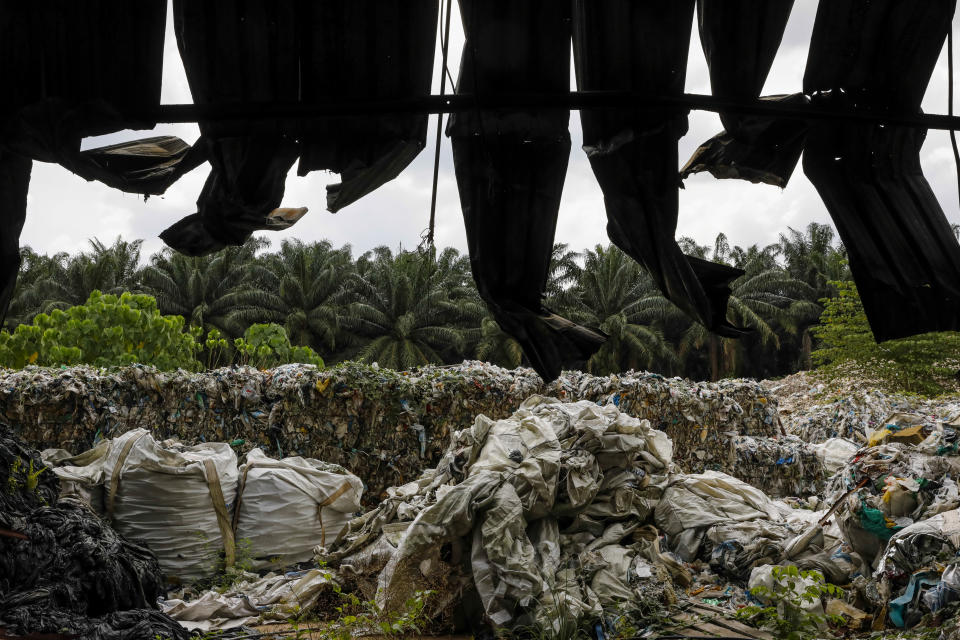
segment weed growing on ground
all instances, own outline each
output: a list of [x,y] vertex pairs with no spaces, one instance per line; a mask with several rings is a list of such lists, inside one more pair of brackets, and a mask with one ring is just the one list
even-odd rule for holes
[[[774,579],[772,588],[762,585],[753,588],[750,592],[756,598],[769,604],[763,606],[753,605],[745,607],[737,613],[738,617],[757,626],[771,631],[778,640],[806,640],[822,636],[822,628],[827,621],[839,625],[845,624],[843,618],[838,616],[826,616],[807,610],[805,606],[820,600],[822,596],[842,597],[843,591],[840,587],[826,582],[822,574],[816,571],[801,571],[795,566],[773,567],[772,574]],[[811,580],[813,584],[803,585],[803,580]]]

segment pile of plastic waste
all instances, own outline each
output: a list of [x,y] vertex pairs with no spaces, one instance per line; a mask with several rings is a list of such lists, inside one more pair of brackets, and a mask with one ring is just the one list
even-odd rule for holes
[[39,448],[60,448],[76,453],[136,429],[147,429],[158,442],[173,438],[188,446],[208,442],[227,442],[241,455],[257,447],[274,458],[294,457],[313,458],[342,466],[364,480],[367,505],[375,505],[388,487],[409,482],[441,459],[451,432],[469,427],[478,414],[497,419],[509,416],[532,394],[555,396],[567,401],[587,400],[614,403],[624,412],[651,423],[674,439],[675,461],[688,471],[729,470],[732,436],[777,437],[782,433],[772,395],[755,381],[696,382],[646,373],[599,377],[570,371],[548,386],[530,369],[507,370],[477,361],[459,365],[399,372],[353,363],[321,371],[310,365],[287,365],[263,371],[246,366],[197,373],[160,371],[139,365],[106,370],[85,367],[50,369],[33,367],[0,371],[0,416],[5,416],[24,438]]
[[0,636],[7,637],[30,633],[57,634],[42,637],[75,637],[93,640],[118,640],[132,638],[167,638],[171,640],[185,640],[189,635],[178,623],[157,609],[157,599],[163,592],[164,585],[156,558],[149,549],[118,534],[81,503],[69,500],[59,501],[59,484],[56,476],[45,468],[37,453],[12,434],[6,426],[0,426],[0,477],[5,480],[0,492]]

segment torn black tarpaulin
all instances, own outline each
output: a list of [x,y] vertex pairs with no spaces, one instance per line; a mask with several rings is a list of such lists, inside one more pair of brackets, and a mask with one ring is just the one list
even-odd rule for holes
[[[478,289],[500,326],[518,340],[532,366],[546,380],[556,379],[562,367],[581,364],[604,343],[605,335],[556,316],[541,304],[546,286],[560,200],[569,157],[568,109],[534,109],[530,110],[479,110],[457,114],[450,119],[448,131],[452,138],[454,160],[473,274]],[[535,0],[519,3],[508,0],[461,0],[460,4],[466,37],[457,92],[482,94],[528,90],[565,94],[569,88],[570,5],[552,0]]]
[[[926,131],[901,126],[817,121],[810,124],[803,160],[804,170],[824,200],[848,252],[850,264],[873,334],[878,341],[933,331],[960,329],[960,247],[940,206],[922,172],[919,155]],[[842,105],[876,109],[880,113],[917,113],[955,11],[955,0],[932,0],[922,3],[903,3],[892,0],[877,0],[868,4],[852,0],[833,0],[819,5],[804,80],[804,93]]]
[[[296,101],[300,90],[298,42],[299,14],[297,3],[277,3],[264,0],[241,0],[224,4],[192,0],[176,0],[173,5],[175,33],[194,102],[199,104],[247,102]],[[197,202],[197,213],[187,216],[165,230],[160,237],[171,247],[190,256],[204,255],[246,241],[254,231],[265,228],[268,214],[280,205],[284,192],[286,176],[298,155],[298,147],[292,131],[292,123],[274,119],[220,123],[200,122],[202,144],[206,144],[211,170]]]
[[21,262],[19,242],[21,230],[25,222],[28,190],[32,166],[31,160],[0,147],[0,212],[2,223],[0,227],[0,318],[4,317],[13,294]]
[[[608,219],[608,233],[612,242],[645,267],[653,276],[666,297],[710,329],[722,335],[734,337],[744,333],[727,322],[726,315],[731,281],[743,274],[741,270],[684,256],[674,239],[678,214],[677,140],[687,131],[686,114],[670,110],[588,109],[581,111],[585,149],[603,193]],[[694,0],[667,0],[643,3],[620,0],[597,2],[578,0],[574,4],[573,37],[577,82],[580,90],[624,90],[648,92],[652,95],[679,95],[683,92]]]
[[16,282],[20,262],[19,239],[26,215],[27,195],[32,160],[60,163],[68,168],[79,161],[82,138],[134,127],[150,128],[156,123],[139,120],[134,114],[155,112],[160,100],[166,5],[166,0],[92,0],[81,3],[59,0],[37,0],[29,2],[1,2],[0,9],[0,85],[5,89],[0,105],[0,207],[4,213],[0,236],[0,312],[5,313]]
[[[794,0],[697,0],[700,38],[709,68],[713,95],[722,98],[755,98],[759,96],[781,41]],[[785,187],[800,157],[806,126],[803,121],[740,115],[722,112],[720,116],[725,130],[700,146],[681,170],[681,179],[702,171],[709,171],[715,178],[735,178]],[[797,95],[769,96],[763,100],[803,104],[808,102],[804,95]]]
[[[439,0],[352,0],[348,2],[325,0],[302,3],[300,56],[302,103],[323,103],[331,100],[416,98],[430,93],[433,69]],[[427,114],[417,113],[314,120],[303,125],[302,150],[297,173],[302,176],[313,170],[331,170],[341,175],[342,183],[327,186],[327,207],[332,212],[336,212],[393,179],[414,159],[425,146],[427,129]]]
[[[794,0],[697,0],[700,38],[709,69],[713,95],[719,98],[734,99],[758,98],[780,45]],[[682,178],[701,171],[708,171],[717,178],[737,178],[785,187],[800,157],[806,128],[804,121],[741,115],[721,112],[720,117],[725,130],[699,147],[680,172]],[[801,94],[764,97],[766,101],[806,104],[808,99]]]

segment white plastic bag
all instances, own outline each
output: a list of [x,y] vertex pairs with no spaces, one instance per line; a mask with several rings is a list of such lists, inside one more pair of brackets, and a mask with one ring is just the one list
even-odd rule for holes
[[227,443],[205,443],[188,447],[174,441],[159,443],[144,429],[137,429],[114,439],[104,466],[105,511],[118,531],[129,538],[145,542],[156,555],[167,580],[188,581],[211,575],[219,568],[221,552],[225,564],[233,564],[235,548],[231,523],[238,476],[236,455]]
[[363,485],[361,480],[341,467],[318,460],[294,457],[278,460],[267,457],[260,449],[253,449],[246,455],[246,462],[240,469],[241,479],[234,527],[238,543],[242,548],[248,545],[254,568],[262,568],[275,563],[281,566],[311,560],[315,546],[327,546],[335,540],[355,512],[359,511]]

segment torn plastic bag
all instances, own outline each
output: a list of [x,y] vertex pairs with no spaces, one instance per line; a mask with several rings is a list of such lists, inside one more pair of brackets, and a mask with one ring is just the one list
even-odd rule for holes
[[105,498],[103,490],[104,467],[112,442],[104,439],[95,447],[75,456],[71,456],[66,450],[49,449],[42,452],[44,463],[51,468],[60,481],[60,498],[74,498],[89,506],[99,516],[105,516]]
[[[678,212],[677,141],[687,130],[686,115],[671,110],[631,109],[582,109],[584,148],[603,193],[608,220],[607,232],[612,242],[649,271],[666,297],[687,313],[721,336],[736,337],[743,333],[726,321],[730,282],[743,274],[742,270],[685,256],[675,241]],[[674,0],[640,3],[621,0],[598,2],[579,0],[574,3],[573,38],[577,84],[580,91],[630,91],[659,95],[680,95],[683,91],[694,0]]]
[[702,474],[676,476],[672,478],[654,512],[657,527],[667,535],[671,549],[687,562],[697,557],[703,534],[709,526],[756,520],[783,521],[774,503],[756,488],[723,473],[709,471]]
[[822,443],[810,445],[820,459],[826,476],[831,477],[846,466],[852,456],[856,454],[860,447],[858,444],[843,438],[831,438]]
[[[349,3],[322,0],[302,4],[300,10],[301,33],[300,72],[303,103],[325,103],[333,97],[339,100],[400,100],[427,96],[431,91],[439,0],[353,0]],[[298,172],[302,176],[314,170],[330,170],[342,175],[342,183],[327,186],[327,208],[334,213],[398,176],[426,145],[427,114],[387,114],[375,116],[323,119],[304,123]]]
[[[960,329],[960,246],[922,171],[918,156],[926,131],[910,127],[822,120],[810,124],[803,160],[804,170],[820,194],[848,251],[850,267],[875,338],[880,341],[933,331]],[[838,107],[850,106],[897,114],[919,114],[922,99],[954,14],[955,0],[933,0],[918,5],[887,0],[878,0],[867,4],[854,0],[836,0],[819,4],[804,79],[804,92]]]
[[[753,99],[759,96],[781,42],[794,0],[697,0],[700,39],[708,65],[713,96],[729,99]],[[800,157],[806,130],[805,122],[801,121],[720,112],[720,117],[725,130],[699,147],[681,171],[681,178],[707,170],[716,178],[738,178],[785,187]],[[785,96],[766,96],[762,100],[805,104],[809,101],[805,96],[797,94]]]
[[258,448],[247,453],[245,465],[241,466],[233,526],[238,544],[248,545],[256,569],[268,566],[285,566],[310,560],[316,545],[326,546],[336,539],[348,520],[359,510],[363,485],[360,479],[339,466],[308,458],[292,457],[276,460],[268,457]]
[[890,539],[877,568],[876,577],[884,576],[895,583],[903,584],[907,577],[920,569],[953,559],[960,550],[960,511],[954,510],[942,513],[920,522],[915,523],[896,532]]
[[[462,112],[450,118],[447,130],[452,139],[453,155],[473,274],[480,294],[502,329],[520,342],[526,358],[546,382],[558,377],[562,368],[579,368],[603,343],[606,337],[599,331],[581,327],[543,308],[542,297],[546,288],[560,199],[569,157],[570,139],[568,129],[569,112],[560,108],[520,111],[490,110]],[[535,92],[566,94],[569,90],[570,13],[567,3],[539,0],[519,3],[508,0],[460,0],[466,38],[457,89],[459,93]]]
[[226,590],[213,590],[205,592],[198,598],[188,601],[177,599],[164,600],[160,602],[161,610],[191,631],[225,631],[271,619],[288,621],[291,611],[312,611],[321,595],[332,595],[339,587],[329,570],[315,568],[310,570],[288,572],[281,574],[269,573],[262,577],[255,574],[247,574],[247,578],[233,584]]
[[923,602],[930,611],[934,613],[952,603],[960,600],[960,567],[956,564],[952,564],[944,570],[936,587],[930,590],[923,595]]
[[232,566],[235,552],[234,537],[231,525],[238,478],[236,455],[226,443],[207,443],[186,447],[173,441],[158,444],[146,429],[136,429],[114,439],[105,465],[106,515],[121,534],[146,542],[157,556],[165,575],[170,582],[187,581],[212,575],[221,563]]

